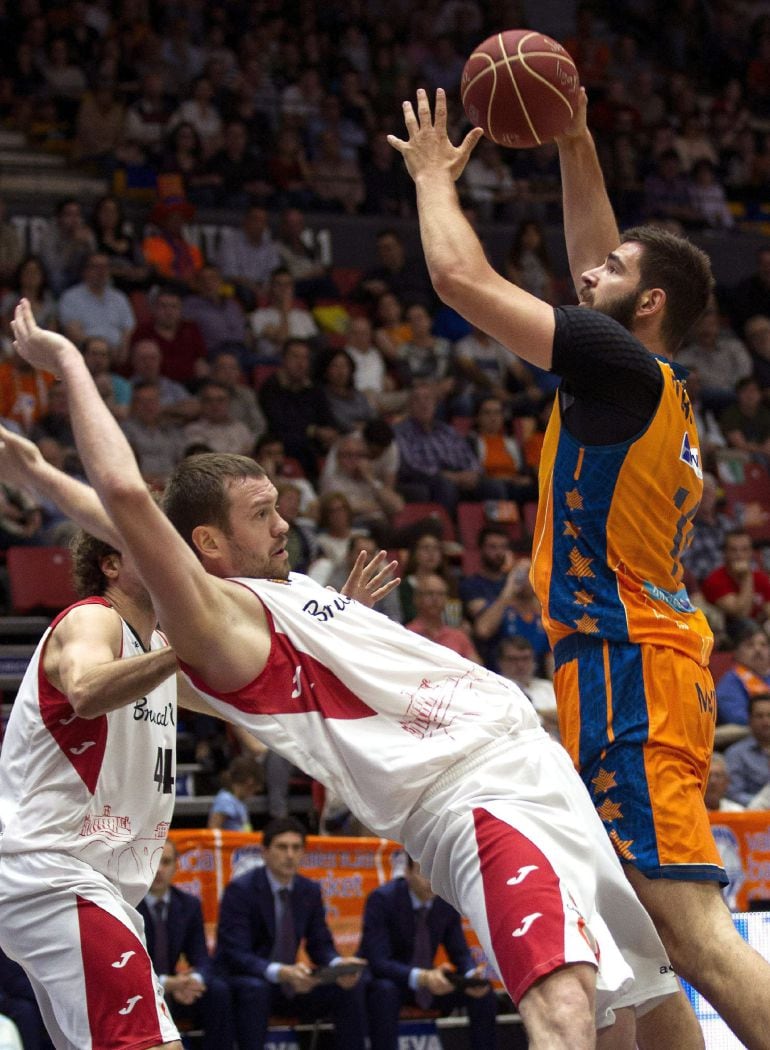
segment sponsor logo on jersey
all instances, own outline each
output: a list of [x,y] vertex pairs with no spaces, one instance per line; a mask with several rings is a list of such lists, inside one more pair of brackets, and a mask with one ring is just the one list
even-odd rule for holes
[[536,912],[526,916],[523,919],[520,926],[512,932],[512,937],[521,937],[525,936],[535,921],[542,917],[542,913]]
[[676,592],[668,591],[649,581],[644,581],[643,587],[653,599],[666,604],[675,611],[681,613],[694,613],[696,609],[689,597],[688,591],[684,587]]
[[690,441],[689,434],[685,432],[682,443],[679,459],[690,466],[698,479],[702,479],[703,475],[701,466],[699,448],[691,446]]
[[121,969],[126,966],[130,958],[136,954],[133,950],[122,953],[122,954],[118,961],[114,962],[111,964],[113,968]]
[[119,1014],[124,1015],[128,1015],[132,1012],[136,1005],[143,997],[139,994],[128,999],[126,1005],[118,1011]]
[[532,865],[528,865],[519,868],[517,875],[507,880],[507,885],[510,886],[517,885],[524,881],[530,873],[538,870],[538,866]]
[[79,756],[86,752],[88,749],[96,745],[96,741],[86,741],[81,744],[77,746],[70,748],[70,753],[76,756]]

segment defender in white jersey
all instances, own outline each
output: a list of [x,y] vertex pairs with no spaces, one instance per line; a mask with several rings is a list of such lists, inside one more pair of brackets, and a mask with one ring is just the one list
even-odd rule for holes
[[57,1050],[137,1050],[160,1047],[181,1050],[178,1034],[169,1016],[144,943],[144,923],[135,908],[154,878],[172,815],[174,800],[176,716],[176,657],[155,628],[155,613],[129,557],[82,533],[73,550],[77,583],[94,595],[62,612],[44,634],[29,664],[12,709],[0,757],[0,946],[24,967],[32,983],[47,1028]]
[[[78,447],[88,474],[149,585],[157,613],[191,681],[216,708],[337,789],[361,818],[404,843],[440,893],[468,916],[519,1007],[533,1050],[587,1050],[596,1045],[596,1029],[619,1011],[617,1024],[602,1030],[600,1046],[633,1048],[634,1008],[645,1010],[677,990],[665,953],[648,917],[629,889],[578,776],[541,729],[528,702],[515,686],[299,577],[289,577],[285,544],[287,526],[276,509],[276,490],[254,461],[235,456],[200,455],[182,463],[166,494],[166,510],[183,539],[150,498],[122,433],[94,392],[93,382],[77,349],[62,336],[39,330],[25,302],[13,320],[17,348],[28,361],[62,376],[67,386]],[[622,958],[614,940],[627,940],[635,974]]]

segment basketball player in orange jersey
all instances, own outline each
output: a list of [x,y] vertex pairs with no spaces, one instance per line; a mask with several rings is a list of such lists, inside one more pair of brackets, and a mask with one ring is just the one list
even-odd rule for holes
[[[748,1048],[770,1046],[770,967],[737,934],[718,888],[726,880],[702,800],[714,735],[715,693],[707,667],[713,639],[703,615],[692,606],[682,582],[681,557],[703,488],[697,431],[682,378],[668,360],[706,304],[713,283],[708,258],[686,240],[645,226],[619,235],[586,119],[585,92],[572,123],[559,140],[567,246],[580,306],[552,309],[495,273],[459,206],[455,184],[482,132],[474,128],[457,148],[446,137],[446,97],[437,92],[434,121],[425,91],[418,91],[416,114],[410,102],[403,103],[408,140],[389,137],[415,180],[422,242],[434,287],[444,302],[525,359],[563,377],[545,439],[540,472],[540,501],[533,553],[533,578],[556,661],[555,683],[562,739],[587,786],[631,883],[655,922],[677,971],[706,996]],[[643,1049],[704,1046],[697,1022],[683,995],[639,1019],[637,1039]]]

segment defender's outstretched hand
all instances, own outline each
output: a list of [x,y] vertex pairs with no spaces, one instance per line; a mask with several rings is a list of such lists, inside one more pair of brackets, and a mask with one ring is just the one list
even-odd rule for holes
[[417,89],[417,116],[410,101],[403,102],[404,116],[408,136],[408,142],[391,135],[386,136],[390,145],[401,153],[404,158],[408,172],[415,180],[420,174],[437,173],[444,170],[456,181],[464,169],[472,151],[483,134],[482,128],[474,128],[468,133],[458,148],[451,144],[446,131],[447,115],[446,96],[444,90],[440,88],[436,91],[435,115],[432,120],[429,100],[425,89]]
[[341,591],[343,595],[352,598],[369,607],[373,606],[396,588],[400,582],[400,577],[391,578],[399,563],[395,560],[386,562],[387,553],[381,550],[368,561],[367,551],[361,551]]
[[61,334],[40,328],[36,322],[29,301],[23,298],[16,308],[11,325],[14,336],[14,348],[24,359],[35,367],[60,375],[59,363],[61,355],[72,350],[79,353],[73,343]]

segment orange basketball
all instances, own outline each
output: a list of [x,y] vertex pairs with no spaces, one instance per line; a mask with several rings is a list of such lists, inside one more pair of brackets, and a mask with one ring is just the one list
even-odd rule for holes
[[508,30],[489,37],[475,49],[466,62],[461,81],[461,97],[466,114],[473,125],[482,127],[488,138],[503,146],[517,148],[533,147],[550,141],[566,129],[576,109],[580,85],[577,68],[566,50],[551,37],[529,30]]

